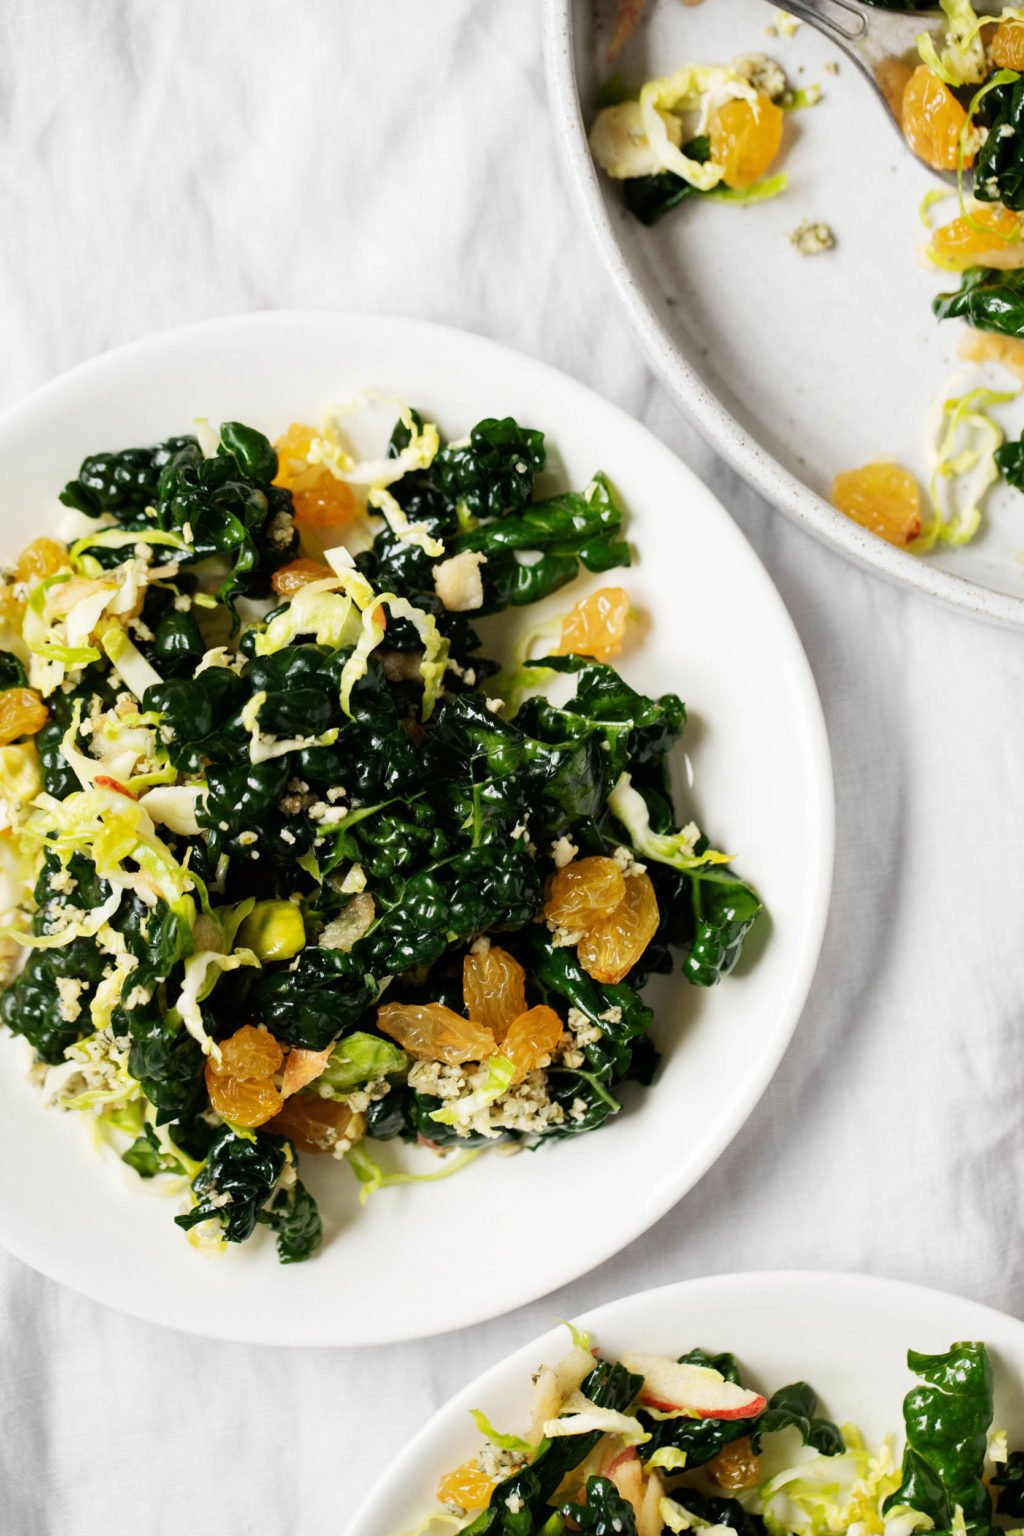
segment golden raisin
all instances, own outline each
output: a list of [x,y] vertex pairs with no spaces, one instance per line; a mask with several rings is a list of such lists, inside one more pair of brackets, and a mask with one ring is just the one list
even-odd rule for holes
[[337,478],[326,469],[322,469],[313,484],[293,490],[293,498],[295,522],[300,527],[325,530],[342,527],[351,520],[356,508],[355,496],[350,486]]
[[980,205],[936,230],[926,252],[933,262],[947,270],[962,271],[973,265],[983,265],[1005,269],[1024,266],[1024,245],[1020,218],[1000,205]]
[[1000,68],[1006,68],[1018,71],[1024,70],[1024,26],[1010,21],[999,23],[989,44],[991,61]]
[[450,1065],[459,1065],[468,1061],[479,1062],[494,1054],[496,1047],[494,1035],[479,1023],[467,1020],[441,1004],[410,1004],[387,1004],[378,1009],[377,1022],[380,1030],[398,1043],[410,1054],[419,1059],[440,1061]]
[[871,532],[899,547],[905,547],[919,536],[921,529],[921,501],[919,488],[913,474],[889,461],[877,461],[860,468],[838,474],[833,480],[832,499],[837,509]]
[[[902,105],[902,124],[904,136],[913,153],[932,168],[942,170],[956,169],[959,162],[961,135],[968,119],[965,110],[945,85],[927,65],[921,64],[914,71],[904,91]],[[964,167],[973,165],[974,151],[970,150],[964,153]]]
[[278,471],[273,484],[289,489],[309,471],[307,457],[313,441],[317,434],[313,427],[298,423],[292,423],[281,437],[276,440],[274,446],[278,456]]
[[612,914],[590,928],[579,942],[577,952],[580,965],[596,980],[603,983],[618,983],[640,959],[658,928],[659,912],[653,884],[645,871],[632,873],[625,882],[625,895]]
[[24,609],[24,603],[16,596],[13,579],[0,580],[0,624],[10,626],[20,630]]
[[208,1058],[205,1069],[205,1079],[212,1107],[226,1120],[243,1127],[254,1128],[262,1125],[278,1114],[284,1102],[271,1078],[245,1080],[217,1071],[213,1060]]
[[364,1124],[362,1117],[354,1113],[348,1105],[314,1095],[301,1094],[289,1099],[267,1127],[272,1133],[287,1137],[300,1151],[315,1152],[331,1152],[342,1137],[356,1141],[362,1135]]
[[554,1051],[563,1037],[563,1023],[554,1010],[545,1005],[538,1005],[520,1014],[511,1024],[501,1045],[501,1054],[512,1062],[516,1070],[514,1081],[520,1082],[532,1072],[547,1065]]
[[437,1488],[437,1500],[443,1504],[451,1504],[465,1512],[485,1509],[497,1484],[497,1480],[489,1476],[479,1469],[472,1460],[444,1475]]
[[557,654],[572,654],[592,657],[598,660],[606,661],[620,654],[630,612],[630,601],[627,593],[620,587],[602,588],[577,602],[563,621]]
[[526,1010],[525,972],[521,964],[505,950],[494,944],[487,949],[466,953],[463,965],[463,996],[468,1017],[490,1030],[497,1041],[503,1040],[510,1023]]
[[752,1447],[750,1439],[745,1437],[727,1444],[707,1463],[704,1469],[717,1485],[728,1491],[741,1491],[755,1486],[760,1481],[760,1462]]
[[15,567],[16,579],[21,582],[35,583],[48,577],[69,565],[66,546],[48,537],[40,537],[33,541],[21,552]]
[[713,117],[710,127],[711,158],[714,163],[723,167],[723,180],[728,187],[739,190],[752,186],[766,173],[778,153],[783,133],[784,113],[767,95],[759,93],[755,103],[738,97],[726,102]]
[[544,910],[546,918],[558,927],[571,931],[586,930],[610,915],[618,906],[625,896],[625,880],[616,860],[598,855],[575,860],[562,868],[553,877]]
[[272,1077],[280,1068],[284,1058],[284,1052],[275,1037],[267,1031],[251,1025],[245,1025],[220,1044],[221,1061],[216,1070],[242,1080],[256,1080]]
[[305,558],[299,558],[277,569],[272,576],[271,585],[274,592],[281,597],[291,597],[303,587],[311,583],[331,578],[334,574],[329,566],[321,562]]
[[46,723],[49,717],[49,710],[34,690],[21,687],[15,687],[0,691],[0,745],[7,745],[24,736],[35,735]]

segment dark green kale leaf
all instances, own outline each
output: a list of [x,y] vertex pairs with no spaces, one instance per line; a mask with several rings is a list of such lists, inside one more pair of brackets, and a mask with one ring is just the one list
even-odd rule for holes
[[18,657],[11,652],[4,650],[0,650],[0,691],[15,687],[27,687],[27,675],[24,667]]
[[737,1500],[721,1496],[707,1497],[695,1489],[685,1487],[673,1491],[672,1499],[704,1524],[729,1530],[736,1536],[766,1536],[767,1527],[762,1517],[747,1512]]
[[806,1382],[799,1382],[778,1389],[770,1398],[767,1409],[757,1418],[757,1437],[792,1427],[798,1430],[804,1443],[825,1456],[841,1455],[845,1450],[845,1443],[838,1426],[828,1419],[816,1415],[817,1395]]
[[[575,577],[581,564],[590,571],[601,572],[632,563],[629,546],[620,536],[624,516],[606,477],[599,472],[584,493],[567,493],[536,502],[522,502],[522,510],[485,522],[460,534],[448,545],[451,554],[477,550],[487,556],[481,571],[484,593],[483,614],[533,603],[564,586]],[[531,563],[520,563],[515,554],[526,551],[537,556]]]
[[321,1246],[323,1235],[322,1221],[315,1201],[301,1181],[297,1179],[289,1190],[279,1190],[270,1203],[257,1213],[257,1221],[272,1228],[275,1232],[278,1257],[281,1263],[301,1262],[312,1256]]
[[196,443],[181,447],[159,475],[154,524],[164,531],[190,535],[193,561],[219,556],[226,558],[230,569],[218,592],[222,601],[238,593],[259,594],[268,592],[271,571],[293,555],[298,543],[292,522],[291,493],[270,483],[277,470],[277,455],[264,435],[235,423],[224,423],[218,453],[208,459]]
[[751,887],[719,867],[689,877],[692,887],[696,928],[691,948],[683,963],[683,974],[695,985],[714,986],[733,970],[741,954],[743,942],[763,908],[763,904]]
[[171,439],[154,447],[95,455],[84,461],[77,479],[67,483],[60,500],[90,516],[112,515],[121,525],[142,535],[154,530],[187,537],[191,548],[186,563],[219,557],[228,567],[217,596],[228,603],[238,594],[268,595],[271,571],[292,556],[298,543],[292,521],[291,492],[271,484],[277,472],[277,455],[265,435],[237,422],[222,423],[218,451],[208,459],[194,436]]
[[905,1504],[929,1517],[936,1531],[950,1531],[957,1508],[962,1509],[968,1530],[989,1531],[993,1504],[982,1478],[993,1408],[992,1370],[985,1344],[969,1342],[955,1344],[945,1354],[929,1355],[908,1351],[908,1367],[926,1383],[913,1388],[903,1401],[907,1443],[903,1459],[901,1484],[884,1504],[882,1513]]
[[472,430],[467,444],[450,444],[441,450],[431,467],[431,478],[452,502],[463,505],[471,516],[481,518],[500,518],[510,512],[525,509],[531,501],[535,476],[543,468],[545,460],[544,436],[541,432],[521,427],[512,417],[483,419]]
[[1010,485],[1019,490],[1024,490],[1024,437],[1004,443],[994,454],[995,463],[1002,477]]
[[59,496],[63,504],[92,517],[110,514],[120,523],[132,524],[155,503],[160,475],[172,458],[185,447],[197,446],[194,436],[172,437],[152,448],[127,449],[117,453],[103,453],[86,457],[80,468],[78,478],[69,482]]
[[636,1520],[633,1506],[619,1494],[613,1482],[603,1477],[593,1476],[587,1479],[585,1497],[582,1507],[579,1502],[565,1503],[558,1512],[564,1520],[572,1522],[584,1536],[636,1536]]
[[992,83],[981,99],[976,115],[977,123],[988,130],[974,167],[974,194],[980,202],[998,202],[1015,211],[1024,210],[1024,81],[1018,76],[999,84]]
[[546,657],[527,664],[531,668],[576,674],[576,691],[572,698],[556,708],[539,694],[528,699],[515,716],[515,726],[548,743],[559,743],[596,734],[606,769],[603,776],[608,791],[627,767],[635,772],[636,767],[661,760],[682,736],[686,720],[685,706],[674,693],[652,699],[635,691],[610,665],[584,657],[571,655]]
[[[703,195],[697,187],[672,171],[666,170],[652,174],[628,178],[623,184],[623,195],[626,208],[645,225],[651,227],[675,207],[691,198]],[[710,158],[710,139],[705,135],[690,140],[684,147],[684,153],[692,160],[705,164]]]
[[357,1026],[369,1007],[376,1001],[379,988],[357,955],[320,947],[306,947],[289,967],[265,967],[248,994],[256,1013],[279,1040],[307,1049],[321,1050]]
[[1006,1462],[998,1466],[992,1475],[991,1481],[999,1490],[996,1506],[996,1513],[1018,1519],[1024,1518],[1024,1452],[1016,1451],[1010,1454]]
[[189,1128],[206,1106],[206,1093],[203,1075],[205,1060],[201,1047],[183,1026],[167,1019],[156,1002],[129,1010],[119,1004],[111,1017],[115,1034],[130,1039],[128,1069],[157,1111],[157,1124],[175,1123]]
[[959,290],[938,295],[933,302],[933,310],[939,319],[960,318],[975,328],[1019,338],[1024,337],[1024,270],[1004,271],[979,266],[967,269],[963,274]]
[[[252,1234],[261,1212],[275,1191],[286,1163],[286,1144],[281,1138],[262,1132],[253,1133],[253,1139],[239,1135],[229,1126],[225,1126],[214,1139],[205,1162],[191,1185],[198,1202],[190,1211],[174,1218],[177,1224],[187,1231],[205,1220],[213,1219],[220,1223],[227,1242],[243,1242]],[[230,1201],[221,1204],[219,1196],[230,1195]]]

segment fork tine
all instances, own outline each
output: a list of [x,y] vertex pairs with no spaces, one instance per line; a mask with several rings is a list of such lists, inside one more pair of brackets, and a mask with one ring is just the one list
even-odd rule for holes
[[849,0],[793,0],[793,4],[787,0],[787,9],[794,15],[810,22],[819,30],[842,42],[856,42],[866,36],[868,29],[868,20],[860,6]]

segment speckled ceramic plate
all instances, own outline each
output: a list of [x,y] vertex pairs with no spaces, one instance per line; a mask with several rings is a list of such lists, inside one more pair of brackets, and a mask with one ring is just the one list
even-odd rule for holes
[[[631,84],[668,72],[686,62],[726,62],[740,53],[765,50],[780,62],[795,85],[821,84],[821,103],[788,116],[783,165],[791,180],[785,196],[748,209],[700,203],[677,211],[649,230],[624,211],[619,188],[595,171],[586,140],[599,84],[610,71],[605,59],[611,0],[546,0],[546,50],[553,110],[571,181],[584,216],[652,364],[679,403],[725,459],[787,515],[850,559],[888,578],[990,620],[1024,626],[1024,498],[1003,486],[990,496],[986,527],[969,546],[918,557],[893,548],[834,511],[827,499],[833,474],[886,454],[905,463],[927,484],[930,405],[945,395],[954,376],[1012,390],[1018,382],[999,369],[969,370],[957,358],[961,324],[933,320],[930,299],[959,280],[926,267],[919,253],[927,238],[918,214],[923,195],[939,183],[905,151],[867,84],[845,60],[835,76],[825,66],[837,59],[837,49],[804,24],[792,38],[765,36],[773,14],[764,0],[707,0],[693,8],[672,0],[648,0],[648,14],[615,67]],[[837,248],[824,256],[801,257],[787,235],[806,218],[825,220],[836,231]],[[1024,398],[997,413],[1013,436],[1024,428]]]
[[[99,1300],[190,1331],[255,1342],[318,1345],[367,1343],[437,1333],[496,1315],[562,1285],[625,1246],[687,1191],[737,1132],[771,1077],[801,1012],[819,951],[829,896],[833,837],[832,783],[823,720],[810,671],[788,615],[768,576],[720,504],[669,451],[629,417],[564,375],[476,336],[404,320],[288,313],[243,316],[161,335],[102,357],[45,387],[0,422],[0,513],[7,555],[65,515],[55,497],[87,452],[158,440],[202,417],[244,420],[273,434],[370,385],[402,395],[458,437],[483,415],[513,415],[548,434],[556,481],[580,485],[602,466],[622,492],[637,562],[620,576],[646,620],[622,664],[625,676],[648,692],[678,691],[689,704],[691,727],[677,761],[686,807],[742,856],[742,872],[760,888],[770,914],[736,974],[709,993],[663,977],[652,991],[665,1066],[651,1091],[628,1091],[625,1112],[599,1132],[516,1157],[485,1156],[447,1182],[382,1190],[361,1210],[352,1171],[328,1159],[304,1158],[303,1173],[320,1202],[327,1238],[321,1254],[307,1264],[280,1267],[266,1233],[212,1262],[192,1249],[172,1221],[177,1202],[155,1196],[129,1171],[96,1155],[81,1117],[46,1111],[25,1076],[24,1042],[0,1037],[0,1239],[35,1267]],[[380,1156],[424,1172],[438,1166],[429,1152],[387,1146]],[[509,1232],[571,1230],[571,1239],[545,1243],[509,1242]],[[523,621],[530,624],[567,606],[564,592]],[[729,645],[721,644],[722,593],[730,594]]]
[[[692,1347],[735,1352],[750,1382],[769,1390],[795,1378],[811,1382],[828,1414],[857,1424],[874,1443],[889,1434],[902,1443],[901,1400],[914,1381],[906,1366],[907,1348],[939,1353],[961,1338],[987,1342],[995,1367],[995,1425],[1019,1425],[1024,1407],[1024,1323],[976,1303],[919,1286],[858,1275],[775,1272],[719,1276],[688,1281],[615,1301],[578,1319],[609,1359],[630,1351],[677,1354]],[[418,1529],[432,1507],[438,1476],[475,1454],[481,1441],[468,1412],[480,1407],[494,1423],[515,1431],[527,1418],[531,1375],[541,1363],[554,1364],[566,1351],[566,1331],[560,1327],[524,1346],[456,1394],[396,1457],[347,1532],[347,1536],[389,1536]]]

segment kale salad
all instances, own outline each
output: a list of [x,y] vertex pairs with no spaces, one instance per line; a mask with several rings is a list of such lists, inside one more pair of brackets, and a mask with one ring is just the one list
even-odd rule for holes
[[[923,267],[959,277],[959,287],[933,295],[930,308],[938,321],[961,320],[970,328],[959,338],[959,359],[970,365],[994,364],[1012,380],[1009,388],[992,388],[983,375],[953,374],[923,416],[927,469],[924,479],[885,453],[834,474],[830,498],[837,509],[883,540],[918,555],[968,544],[983,530],[989,493],[1000,487],[1024,492],[1024,437],[1012,425],[1024,382],[1024,7],[1005,5],[997,15],[978,11],[966,0],[865,0],[881,9],[905,12],[942,10],[945,24],[939,37],[923,30],[907,59],[889,59],[879,81],[913,154],[926,166],[947,175],[946,186],[932,186],[923,197],[919,216],[928,236],[920,252]],[[694,211],[708,201],[748,204],[786,192],[787,172],[774,169],[794,136],[786,121],[794,107],[815,105],[823,96],[818,83],[795,91],[776,59],[752,52],[725,63],[685,63],[671,73],[634,87],[613,74],[603,88],[589,138],[595,162],[620,188],[625,209],[645,225],[654,225],[678,208]],[[800,255],[823,255],[837,243],[830,225],[806,218],[789,233]],[[644,9],[638,0],[619,0],[619,20],[609,54],[623,46]],[[773,29],[782,38],[794,29],[780,19]],[[936,220],[936,209],[949,202],[948,217]]]
[[[60,496],[77,526],[67,539],[35,538],[0,582],[0,775],[7,887],[0,1022],[33,1049],[33,1073],[49,1106],[83,1113],[104,1150],[179,1202],[176,1220],[196,1245],[219,1248],[270,1227],[283,1263],[306,1259],[323,1241],[320,1213],[296,1170],[307,1153],[346,1161],[362,1192],[448,1173],[496,1142],[512,1150],[594,1131],[621,1110],[620,1084],[652,1084],[658,1064],[642,989],[651,972],[672,972],[705,989],[729,974],[762,904],[693,823],[677,823],[666,762],[686,723],[681,699],[641,695],[610,664],[628,638],[630,602],[622,587],[593,585],[554,619],[527,628],[503,672],[476,623],[631,562],[615,489],[600,472],[582,490],[543,495],[544,435],[509,418],[481,420],[463,440],[443,442],[436,426],[399,402],[395,427],[376,460],[356,456],[340,409],[277,440],[236,422],[86,459]],[[436,1173],[387,1172],[374,1149],[396,1138],[434,1151]]]
[[641,1353],[605,1359],[586,1335],[571,1327],[572,1346],[555,1367],[544,1366],[535,1374],[528,1426],[521,1435],[497,1430],[480,1409],[471,1415],[485,1440],[476,1456],[440,1477],[437,1509],[418,1529],[429,1534],[446,1527],[479,1536],[562,1536],[563,1530],[591,1536],[658,1536],[697,1532],[713,1536],[909,1536],[926,1531],[951,1536],[995,1536],[1024,1522],[1024,1451],[1009,1451],[1006,1432],[993,1427],[993,1369],[985,1344],[961,1341],[940,1355],[908,1351],[907,1364],[919,1381],[903,1400],[905,1447],[900,1460],[891,1438],[872,1449],[854,1424],[838,1425],[820,1414],[815,1390],[801,1380],[766,1395],[747,1385],[734,1355],[693,1348],[676,1359]]

